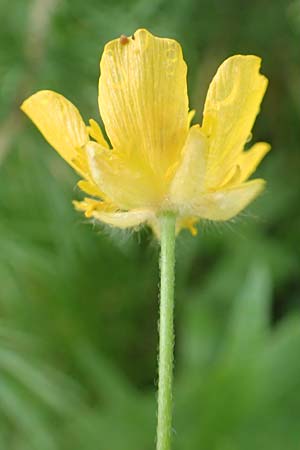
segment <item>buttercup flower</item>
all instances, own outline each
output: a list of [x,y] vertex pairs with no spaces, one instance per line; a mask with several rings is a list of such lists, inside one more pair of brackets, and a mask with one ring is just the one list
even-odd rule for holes
[[177,231],[185,227],[196,233],[194,225],[200,219],[224,221],[233,217],[246,207],[263,189],[265,182],[261,179],[247,180],[270,148],[267,143],[258,142],[245,152],[244,147],[250,134],[268,83],[266,78],[259,73],[261,61],[256,55],[234,55],[221,64],[209,87],[204,108],[202,125],[189,126],[194,112],[189,110],[186,79],[187,70],[180,45],[174,40],[155,37],[145,29],[139,29],[130,39],[124,36],[108,43],[105,47],[100,63],[99,98],[99,108],[109,142],[105,139],[99,126],[92,118],[86,126],[77,108],[60,94],[48,90],[40,91],[28,98],[21,107],[39,129],[49,143],[82,177],[77,186],[89,196],[80,202],[74,202],[76,208],[84,212],[86,216],[116,227],[125,228],[147,223],[159,234],[158,215],[164,211],[174,211],[177,215]]

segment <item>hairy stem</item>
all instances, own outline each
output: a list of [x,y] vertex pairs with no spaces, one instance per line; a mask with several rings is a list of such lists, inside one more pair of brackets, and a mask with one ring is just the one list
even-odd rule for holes
[[160,297],[159,341],[159,349],[158,372],[159,379],[158,386],[157,450],[170,450],[171,446],[172,416],[172,409],[173,360],[174,338],[173,312],[174,310],[174,278],[175,256],[175,234],[176,216],[171,213],[163,213],[160,218],[161,242],[160,270],[161,274]]

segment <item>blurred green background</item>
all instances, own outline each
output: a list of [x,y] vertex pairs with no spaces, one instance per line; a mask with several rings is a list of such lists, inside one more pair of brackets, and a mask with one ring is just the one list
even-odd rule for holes
[[232,222],[224,224],[200,224],[198,237],[194,238],[187,232],[181,233],[177,247],[175,408],[173,450],[300,450],[300,278],[299,274],[300,232],[300,66],[299,53],[300,31],[300,1],[242,0],[110,0],[1,0],[0,55],[0,436],[0,450],[150,450],[154,448],[158,294],[158,246],[147,229],[135,234],[118,232],[90,224],[72,208],[71,199],[82,196],[75,187],[77,176],[49,146],[18,108],[22,100],[39,89],[48,88],[61,92],[78,106],[86,121],[90,116],[98,119],[97,96],[98,62],[105,42],[122,34],[132,34],[138,27],[146,27],[157,35],[176,38],[181,42],[189,70],[190,106],[196,110],[199,121],[208,84],[222,60],[235,53],[254,53],[263,57],[263,72],[271,81],[254,130],[254,141],[267,140],[274,148],[259,168],[258,175],[268,179],[268,189],[254,204]]

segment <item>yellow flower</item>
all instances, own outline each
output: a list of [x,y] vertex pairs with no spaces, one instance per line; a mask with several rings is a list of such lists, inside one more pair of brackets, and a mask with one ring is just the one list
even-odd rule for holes
[[99,82],[99,108],[109,142],[104,137],[98,124],[92,118],[86,126],[77,108],[60,94],[47,90],[38,92],[26,100],[21,107],[53,147],[82,177],[77,186],[89,196],[80,202],[74,202],[76,208],[85,212],[86,216],[116,227],[125,228],[147,223],[159,234],[158,215],[163,211],[173,211],[177,213],[177,231],[185,227],[196,233],[194,225],[200,219],[224,221],[236,215],[250,203],[263,189],[265,182],[261,179],[246,181],[271,147],[265,142],[256,143],[249,150],[244,151],[267,86],[267,79],[259,73],[261,61],[256,55],[234,55],[221,64],[209,87],[204,109],[202,125],[189,126],[194,112],[189,110],[186,79],[187,70],[180,45],[174,40],[155,37],[146,30],[140,29],[130,39],[124,36],[108,43],[105,47],[100,64],[101,75]]

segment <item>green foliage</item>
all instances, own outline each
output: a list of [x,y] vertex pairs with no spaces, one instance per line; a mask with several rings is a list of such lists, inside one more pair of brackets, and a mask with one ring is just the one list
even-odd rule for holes
[[18,110],[19,103],[34,91],[45,87],[63,93],[78,105],[85,118],[97,117],[97,92],[98,62],[105,41],[122,33],[132,33],[137,27],[146,26],[156,34],[175,37],[181,41],[189,68],[190,107],[195,107],[200,121],[203,99],[209,82],[220,61],[230,54],[251,52],[263,56],[263,71],[270,79],[269,89],[254,131],[255,140],[269,140],[274,148],[258,172],[268,180],[268,188],[261,198],[233,223],[220,225],[200,224],[197,239],[183,231],[177,245],[176,349],[174,450],[249,450],[255,448],[266,450],[298,450],[300,435],[300,330],[297,309],[300,303],[299,250],[300,209],[299,202],[300,133],[299,70],[300,1],[261,2],[174,0],[136,1],[62,0],[2,0],[0,6],[1,23],[0,32],[0,212],[0,450],[149,450],[154,448],[156,363],[157,359],[158,246],[146,229],[136,234],[114,232],[98,225],[92,225],[72,209],[71,200],[82,195],[75,189],[76,177]]

